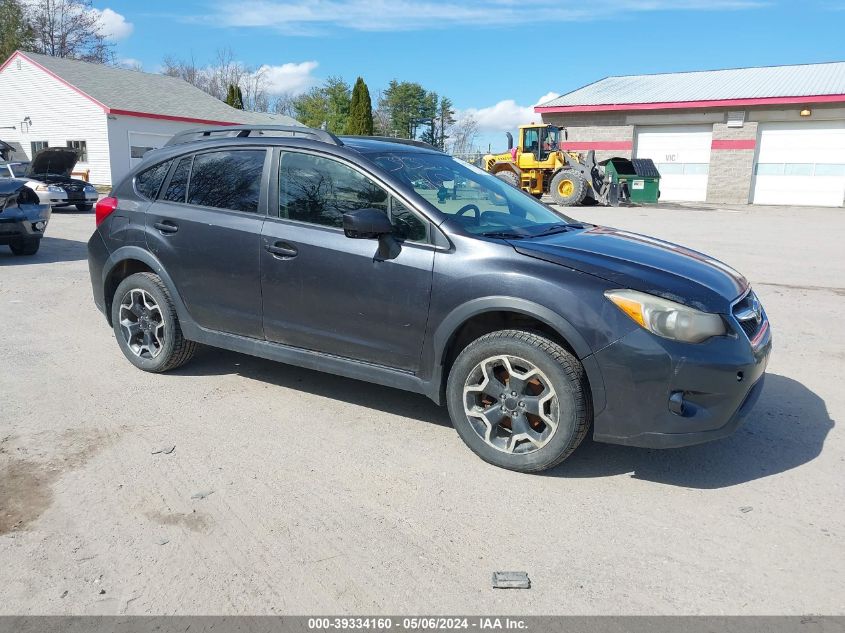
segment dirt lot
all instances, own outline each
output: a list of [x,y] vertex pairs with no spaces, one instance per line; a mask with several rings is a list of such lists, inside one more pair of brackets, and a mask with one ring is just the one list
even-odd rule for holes
[[[747,424],[732,437],[709,445],[664,452],[585,443],[570,460],[544,476],[514,474],[485,465],[464,447],[441,410],[425,398],[226,352],[205,350],[184,369],[164,376],[144,374],[126,362],[91,299],[84,244],[93,228],[92,215],[56,213],[38,256],[23,260],[0,248],[0,356],[0,614],[466,613],[579,614],[845,614],[845,435],[845,370],[845,254],[845,210],[827,209],[665,207],[658,209],[579,209],[574,216],[675,240],[717,256],[748,275],[774,324],[775,348],[765,392]],[[492,590],[489,577],[494,570],[527,570],[534,584],[530,590]],[[151,452],[175,445],[171,454]]]

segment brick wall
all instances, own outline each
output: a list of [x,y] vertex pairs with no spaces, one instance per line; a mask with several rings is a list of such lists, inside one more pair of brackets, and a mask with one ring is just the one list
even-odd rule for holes
[[749,202],[753,177],[754,162],[757,133],[757,123],[746,121],[741,128],[728,127],[723,123],[713,124],[713,148],[711,152],[708,182],[707,202],[744,204]]
[[624,114],[610,113],[597,113],[593,114],[559,116],[552,114],[543,116],[543,122],[561,126],[567,129],[567,139],[566,143],[573,144],[578,151],[584,151],[588,149],[580,144],[595,143],[600,147],[602,143],[623,143],[625,147],[617,147],[609,149],[597,149],[596,154],[598,161],[615,156],[631,158],[634,138],[634,126],[626,124]]

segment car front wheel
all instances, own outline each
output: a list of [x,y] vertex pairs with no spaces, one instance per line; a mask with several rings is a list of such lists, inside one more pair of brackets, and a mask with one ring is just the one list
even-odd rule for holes
[[537,333],[519,330],[503,330],[484,335],[467,346],[456,359],[450,371],[447,386],[447,403],[451,419],[460,437],[482,459],[497,466],[521,472],[539,472],[559,464],[573,452],[585,437],[592,422],[592,413],[588,386],[583,367],[577,359],[559,344]]
[[9,246],[13,254],[17,256],[30,256],[36,254],[40,246],[40,239],[33,239],[29,240],[24,240],[10,244]]
[[123,353],[132,364],[145,371],[159,373],[174,369],[188,362],[195,352],[196,344],[186,339],[181,330],[174,303],[165,285],[157,275],[150,273],[136,273],[123,280],[118,286],[113,298],[111,314],[115,336]]

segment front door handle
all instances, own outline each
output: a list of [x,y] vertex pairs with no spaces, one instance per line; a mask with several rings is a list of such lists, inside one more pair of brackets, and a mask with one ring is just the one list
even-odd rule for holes
[[162,220],[164,221],[154,223],[154,227],[158,230],[163,233],[174,233],[178,231],[178,225],[172,222],[167,220]]
[[294,257],[299,253],[296,247],[285,242],[277,242],[267,246],[267,250],[275,257],[285,259]]

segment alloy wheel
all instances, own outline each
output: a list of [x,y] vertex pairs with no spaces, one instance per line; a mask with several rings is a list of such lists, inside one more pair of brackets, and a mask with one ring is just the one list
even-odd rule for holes
[[519,357],[508,355],[501,355],[487,358],[475,366],[466,379],[463,392],[465,414],[474,431],[489,445],[499,451],[516,454],[531,453],[545,446],[556,432],[559,412],[559,400],[550,380],[541,370],[532,363]]
[[162,351],[164,344],[164,319],[161,309],[151,294],[142,289],[132,289],[125,294],[121,302],[118,319],[124,340],[131,351],[140,358],[152,359],[157,357]]

